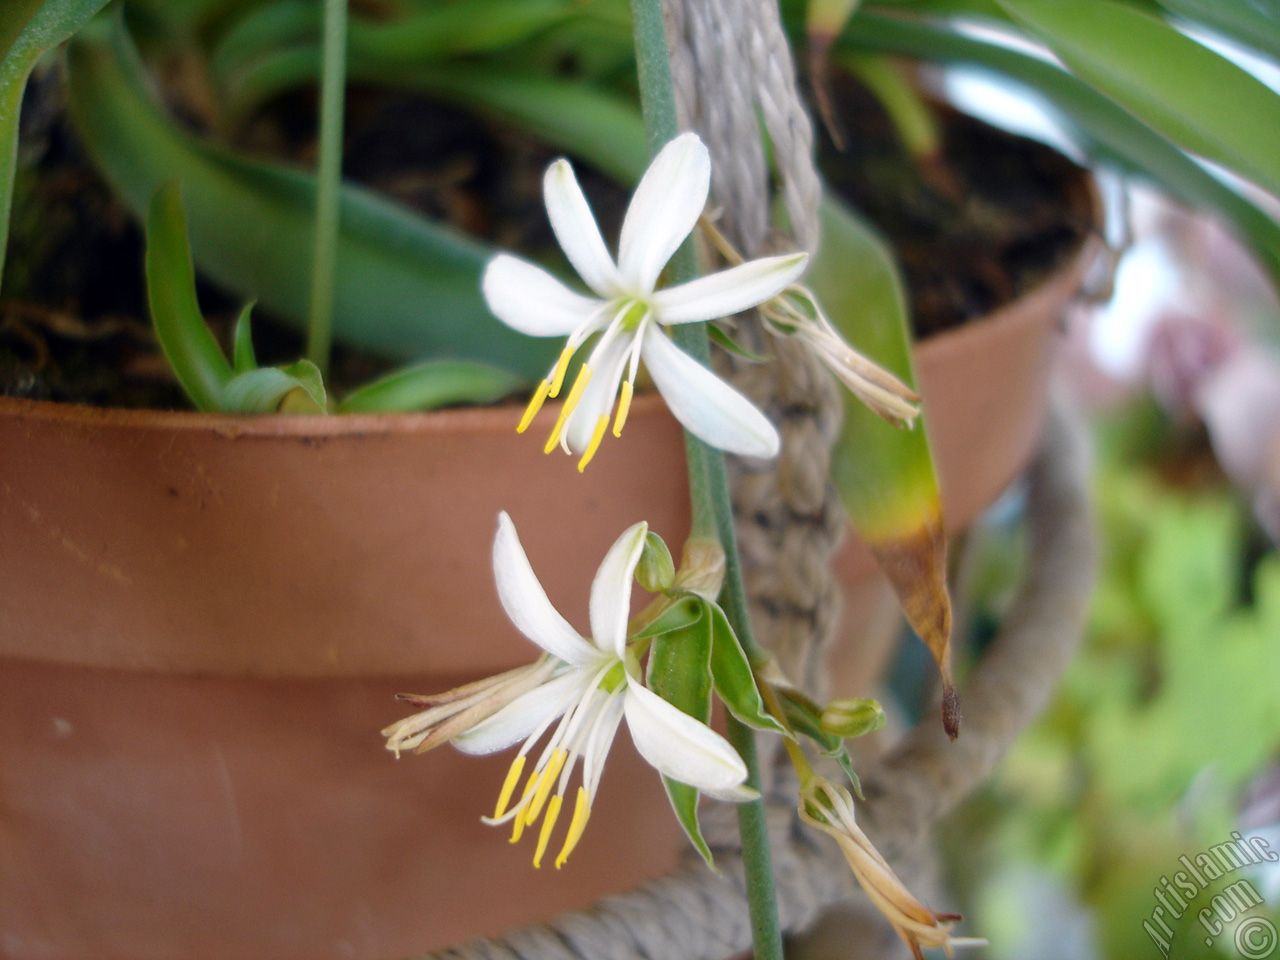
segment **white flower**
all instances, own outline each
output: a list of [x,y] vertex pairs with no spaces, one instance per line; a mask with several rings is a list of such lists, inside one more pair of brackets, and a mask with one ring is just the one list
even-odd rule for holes
[[548,453],[558,444],[581,455],[579,470],[585,468],[602,439],[620,389],[622,394],[612,432],[619,437],[627,414],[641,357],[672,412],[687,430],[714,447],[746,456],[771,457],[777,454],[780,438],[765,416],[747,399],[673,344],[662,327],[727,317],[770,299],[804,272],[808,254],[800,253],[759,259],[667,289],[654,290],[664,265],[692,230],[704,208],[710,185],[710,158],[698,136],[686,132],[667,144],[645,172],[627,211],[621,232],[617,263],[611,258],[569,162],[560,158],[549,167],[544,178],[544,194],[551,225],[569,261],[596,296],[590,297],[574,292],[539,267],[509,254],[496,255],[484,272],[483,291],[491,311],[508,326],[532,336],[569,336],[561,357],[538,388],[518,428],[525,431],[546,398],[559,396],[571,357],[593,333],[603,332],[572,386],[546,447]]
[[[647,523],[630,526],[609,550],[594,579],[589,600],[593,639],[583,639],[552,606],[528,562],[509,515],[502,512],[492,554],[500,602],[517,628],[549,654],[532,667],[456,691],[452,702],[493,702],[494,690],[525,689],[464,731],[450,730],[451,743],[464,752],[485,755],[524,741],[507,774],[490,824],[513,822],[513,842],[542,816],[534,863],[539,867],[558,817],[575,765],[582,760],[581,782],[576,792],[575,808],[555,866],[561,866],[583,834],[613,738],[624,716],[639,754],[663,774],[725,800],[740,801],[756,796],[743,785],[747,771],[739,755],[722,737],[643,686],[635,656],[628,657],[627,634],[632,579],[646,540]],[[423,713],[383,731],[397,741],[388,748],[408,748],[422,742],[415,738],[432,723],[423,723]],[[532,748],[550,729],[551,733],[529,773],[515,805],[510,804]],[[424,698],[422,702],[440,704],[440,698]]]

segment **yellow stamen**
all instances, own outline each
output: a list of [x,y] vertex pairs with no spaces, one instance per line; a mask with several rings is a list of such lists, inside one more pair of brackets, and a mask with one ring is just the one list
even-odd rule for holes
[[628,380],[623,380],[620,401],[612,432],[615,437],[620,437],[628,415],[633,393],[633,384]]
[[[513,844],[519,841],[526,825],[524,810],[514,816],[513,831],[509,842]],[[528,779],[522,794],[522,803],[533,792],[538,782],[539,773],[536,770]]]
[[525,823],[530,825],[536,821],[546,800],[555,779],[559,774],[567,757],[567,752],[563,750],[556,750],[541,774],[537,790],[525,811],[524,816]]
[[501,789],[493,817],[494,820],[502,817],[506,810],[507,805],[523,770],[526,758],[523,753],[515,758],[511,766]]
[[579,786],[573,815],[563,847],[555,862],[556,869],[560,869],[576,846],[584,831],[590,815],[590,807],[585,787]]
[[517,433],[524,433],[541,408],[548,395],[551,385],[544,379],[540,383],[517,427]]
[[549,397],[556,398],[560,393],[570,360],[576,348],[565,346],[557,362],[549,387]]
[[585,363],[581,368],[572,388],[563,406],[547,443],[544,448],[544,453],[550,454],[559,442],[561,433],[568,418],[580,400],[594,372]]
[[540,868],[542,858],[547,847],[550,835],[560,812],[563,798],[558,794],[551,798],[541,830],[532,865],[536,868]]
[[599,417],[590,442],[578,465],[578,470],[581,474],[594,456],[600,444],[608,426],[609,417],[607,413]]

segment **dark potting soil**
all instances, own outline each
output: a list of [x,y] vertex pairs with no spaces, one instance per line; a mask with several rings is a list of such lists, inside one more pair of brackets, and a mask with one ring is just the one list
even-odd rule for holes
[[1055,150],[1031,139],[1015,136],[945,106],[938,107],[941,156],[933,163],[920,163],[909,155],[878,101],[849,77],[833,76],[831,93],[845,148],[837,151],[824,129],[820,135],[819,166],[829,186],[876,226],[894,249],[904,275],[917,339],[926,337],[995,310],[1038,284],[1077,250],[1092,227],[1093,207],[1088,178],[1081,168]]
[[[942,175],[909,159],[877,102],[850,81],[837,81],[834,89],[847,142],[843,154],[824,143],[821,163],[831,186],[865,214],[889,240],[903,265],[917,334],[925,337],[995,309],[1036,284],[1076,249],[1089,226],[1086,182],[1076,166],[1048,147],[1003,132],[950,110],[942,109]],[[93,169],[59,111],[58,85],[48,77],[34,87],[24,104],[22,169],[16,186],[9,251],[0,303],[0,394],[125,407],[188,408],[150,332],[143,275],[141,230]],[[422,98],[356,88],[348,96],[344,174],[492,244],[538,256],[556,249],[541,201],[541,173],[556,153],[530,137]],[[283,156],[306,166],[314,162],[315,103],[311,94],[284,96],[244,131],[240,146],[255,153]],[[253,334],[261,363],[287,363],[301,354],[304,342],[296,329],[256,310]],[[582,163],[577,170],[606,237],[617,237],[628,193]],[[338,345],[329,384],[338,395],[390,368],[381,358]],[[202,309],[225,345],[240,302],[209,284],[199,283]]]

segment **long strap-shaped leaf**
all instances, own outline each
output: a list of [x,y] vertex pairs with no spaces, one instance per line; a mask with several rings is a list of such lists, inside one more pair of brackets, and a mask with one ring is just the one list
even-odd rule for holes
[[108,0],[9,0],[0,14],[0,279],[3,274],[16,161],[20,109],[27,81],[40,55],[66,40],[105,6]]
[[854,21],[841,43],[864,49],[986,67],[1039,91],[1083,134],[1090,152],[1119,162],[1126,168],[1147,177],[1188,204],[1213,210],[1229,221],[1280,289],[1280,227],[1264,212],[1216,178],[1169,141],[1090,86],[1060,68],[1041,59],[948,30],[902,19],[862,13]]
[[[181,178],[196,263],[204,272],[237,293],[301,324],[309,306],[308,263],[315,197],[314,178],[283,167],[246,160],[180,131],[145,92],[146,79],[122,24],[117,19],[109,39],[85,36],[75,41],[68,50],[70,114],[95,159],[136,212],[142,213],[161,182]],[[479,243],[414,215],[349,184],[343,188],[334,318],[337,337],[402,360],[432,356],[486,361],[530,378],[543,374],[553,358],[556,344],[527,338],[502,325],[488,312],[480,292],[480,274],[490,253]]]
[[1074,73],[1183,148],[1226,167],[1280,196],[1280,96],[1239,67],[1158,18],[1111,0],[999,0],[1000,5],[1033,35],[1047,44]]
[[[944,681],[944,723],[950,736],[956,736],[958,719],[950,669],[951,608],[946,582],[946,543],[940,494],[933,460],[923,424],[907,431],[887,424],[851,395],[846,395],[844,424],[832,457],[832,475],[855,528],[871,549],[896,592],[908,620],[936,658]],[[823,246],[806,279],[833,322],[851,344],[908,384],[914,385],[907,306],[900,279],[890,252],[872,230],[855,216],[829,201],[822,209]]]
[[1159,0],[1162,6],[1174,13],[1222,33],[1238,42],[1280,60],[1280,5],[1271,0]]

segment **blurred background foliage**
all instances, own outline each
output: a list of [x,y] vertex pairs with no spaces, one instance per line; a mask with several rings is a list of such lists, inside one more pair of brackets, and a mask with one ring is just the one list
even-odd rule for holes
[[[1146,399],[1107,413],[1099,422],[1095,491],[1103,551],[1100,578],[1084,641],[1048,710],[1001,764],[995,777],[950,820],[942,836],[953,888],[998,958],[1074,960],[1160,956],[1160,948],[1142,926],[1159,903],[1154,892],[1181,867],[1179,861],[1229,839],[1233,829],[1280,846],[1280,555],[1257,529],[1242,498],[1223,478],[1198,430],[1173,421]],[[981,531],[971,638],[979,644],[997,621],[1023,557],[1014,514],[1008,505]],[[1232,944],[1233,923],[1209,945],[1197,915],[1226,884],[1247,877],[1265,902],[1250,913],[1280,920],[1280,868],[1266,863],[1213,882],[1172,927],[1172,958],[1241,957]]]

